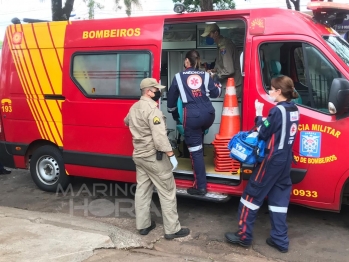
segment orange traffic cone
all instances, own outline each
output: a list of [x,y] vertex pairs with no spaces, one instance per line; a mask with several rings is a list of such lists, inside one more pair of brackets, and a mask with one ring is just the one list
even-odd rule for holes
[[228,78],[224,100],[223,104],[223,108],[220,127],[219,134],[216,135],[216,139],[220,140],[225,139],[229,140],[236,134],[240,131],[240,116],[237,98],[236,95],[235,83],[234,78]]
[[223,104],[223,108],[220,127],[219,134],[216,135],[215,139],[212,143],[214,146],[214,158],[215,170],[221,172],[237,172],[240,167],[240,163],[237,161],[230,158],[230,153],[227,146],[231,138],[240,131],[240,117],[238,104],[236,94],[235,84],[233,78],[228,78],[224,100]]

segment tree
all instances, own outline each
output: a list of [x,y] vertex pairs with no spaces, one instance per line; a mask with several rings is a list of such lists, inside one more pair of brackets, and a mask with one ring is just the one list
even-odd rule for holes
[[[124,0],[124,3],[126,10],[125,9],[127,16],[131,16],[131,14],[133,7],[140,8],[141,8],[141,5],[139,0]],[[123,8],[119,5],[120,1],[121,0],[113,0],[115,1],[116,9],[117,10]]]
[[286,0],[286,4],[288,9],[292,9],[291,3],[289,2],[292,2],[294,6],[296,11],[300,11],[300,0]]
[[[64,7],[62,7],[62,0],[51,0],[52,20],[53,21],[64,21],[69,20],[69,18],[73,9],[74,1],[75,0],[66,0],[65,3]],[[46,0],[40,0],[40,2],[44,2]]]
[[0,41],[0,50],[2,48],[3,42],[4,41]]
[[83,2],[87,4],[88,10],[88,18],[90,19],[94,19],[95,9],[102,9],[105,7],[98,2],[94,0],[83,0]]
[[66,0],[65,3],[64,7],[62,7],[62,0],[51,0],[52,19],[52,21],[64,21],[69,20],[70,15],[73,9],[74,1],[75,0]]
[[172,0],[174,4],[175,3],[179,2],[183,4],[188,12],[211,11],[214,10],[228,10],[235,9],[235,4],[234,0],[178,0]]

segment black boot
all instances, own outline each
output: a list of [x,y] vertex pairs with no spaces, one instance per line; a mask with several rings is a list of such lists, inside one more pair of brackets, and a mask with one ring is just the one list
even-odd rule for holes
[[227,232],[225,235],[226,239],[231,243],[235,244],[239,244],[239,245],[244,247],[248,247],[252,244],[250,243],[244,242],[244,241],[240,239],[240,237],[237,232],[235,233]]
[[148,227],[144,229],[139,230],[139,233],[142,235],[146,235],[152,230],[156,227],[156,225],[155,221],[151,221],[151,225]]
[[171,239],[184,237],[189,235],[190,234],[190,230],[187,228],[181,228],[177,233],[171,234],[165,234],[165,239],[169,239],[169,240]]
[[191,195],[200,195],[202,196],[206,194],[207,192],[207,190],[205,189],[199,189],[192,187],[187,189],[187,193]]
[[0,169],[0,174],[9,174],[12,172],[10,170],[2,169],[1,171]]
[[285,249],[280,247],[276,245],[274,241],[273,241],[271,237],[270,237],[266,239],[266,243],[270,246],[274,248],[275,248],[282,253],[287,253],[288,251],[288,249]]

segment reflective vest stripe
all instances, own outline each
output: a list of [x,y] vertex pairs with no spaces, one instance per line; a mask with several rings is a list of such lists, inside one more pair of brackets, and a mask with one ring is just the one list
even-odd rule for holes
[[259,206],[256,205],[252,203],[247,201],[241,197],[240,201],[243,205],[252,210],[256,210],[259,209]]
[[283,149],[286,135],[286,109],[282,106],[280,105],[276,106],[280,109],[282,116],[282,126],[281,137],[278,149]]
[[205,73],[205,78],[204,83],[206,92],[206,96],[209,96],[210,94],[210,92],[208,88],[209,81],[209,77],[210,77],[208,73],[206,71]]
[[175,107],[171,108],[167,108],[168,110],[168,112],[172,112],[176,110],[177,108],[178,107]]
[[190,147],[188,147],[188,151],[191,152],[193,152],[198,151],[202,149],[202,145],[198,145],[200,146]]
[[188,102],[184,88],[181,78],[179,73],[178,73],[175,75],[178,86],[180,92],[181,98],[183,103],[187,103]]
[[286,207],[269,206],[268,206],[270,211],[278,213],[287,213],[288,208]]

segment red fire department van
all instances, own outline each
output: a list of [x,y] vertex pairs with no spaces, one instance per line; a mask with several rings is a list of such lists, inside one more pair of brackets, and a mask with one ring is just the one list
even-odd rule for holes
[[[70,176],[79,176],[129,182],[136,182],[135,167],[131,157],[133,149],[131,135],[123,120],[132,104],[138,100],[140,95],[139,84],[144,77],[154,77],[169,87],[176,72],[183,70],[183,57],[188,50],[196,49],[200,52],[203,64],[210,65],[215,60],[217,49],[200,36],[208,23],[217,23],[221,30],[221,34],[232,39],[241,54],[241,69],[244,77],[241,104],[241,128],[246,131],[253,126],[255,115],[254,102],[257,98],[265,104],[264,115],[273,105],[267,98],[267,91],[272,77],[282,74],[292,77],[300,97],[297,101],[301,116],[294,148],[294,152],[297,163],[293,165],[291,173],[293,184],[291,202],[297,204],[319,209],[339,211],[342,204],[349,204],[349,132],[349,49],[349,45],[330,27],[342,20],[349,11],[349,5],[319,2],[311,2],[308,7],[313,10],[314,17],[293,10],[269,9],[237,10],[142,17],[83,21],[16,24],[10,25],[7,29],[1,57],[0,90],[1,109],[0,160],[5,166],[24,169],[29,168],[34,181],[39,188],[46,191],[55,191],[68,185]],[[238,172],[218,172],[214,169],[212,142],[219,129],[223,102],[222,98],[211,99],[216,111],[216,120],[205,137],[205,157],[209,192],[205,198],[222,201],[242,194],[251,171],[248,167],[241,167]],[[184,189],[192,185],[193,175],[190,160],[185,157],[178,157],[179,165],[174,173],[179,194],[186,194]],[[167,114],[166,91],[159,105],[167,118],[170,140],[177,139],[177,132],[172,117]]]

